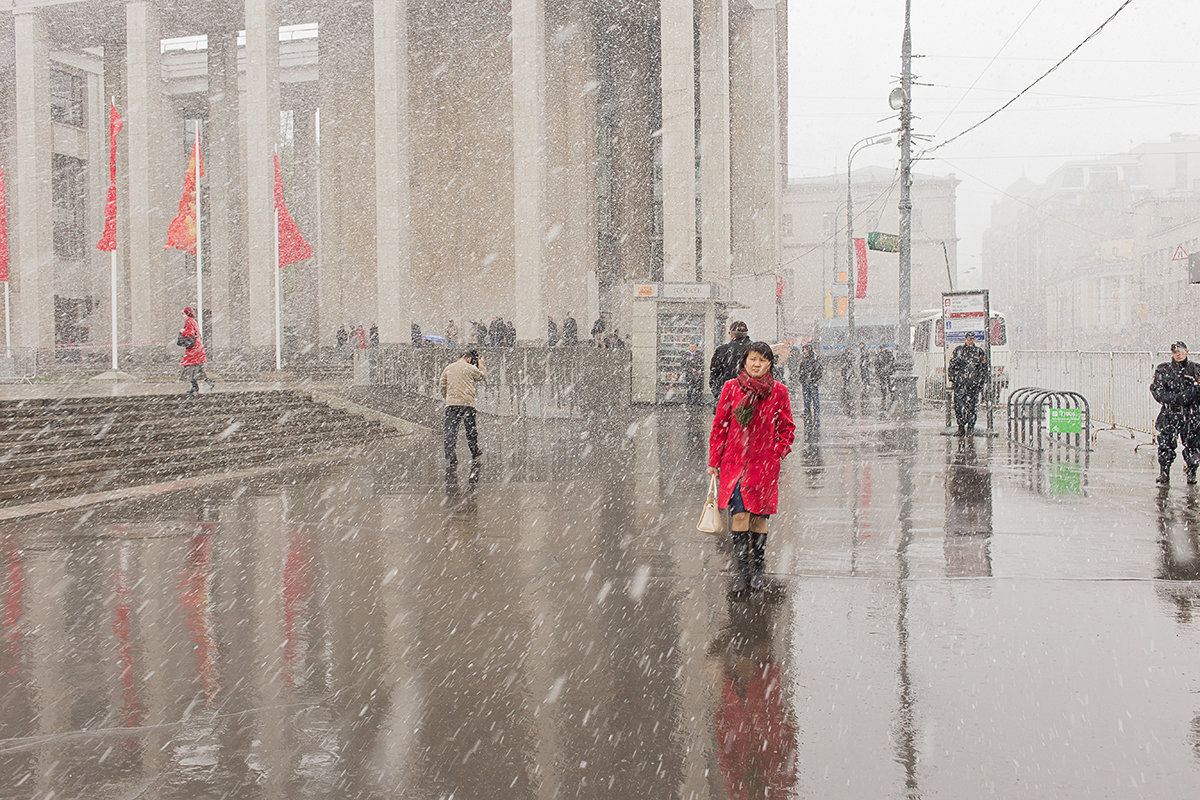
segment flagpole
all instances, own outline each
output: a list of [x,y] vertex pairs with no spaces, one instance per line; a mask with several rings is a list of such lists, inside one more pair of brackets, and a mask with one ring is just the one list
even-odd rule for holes
[[195,191],[196,211],[195,215],[196,229],[196,275],[197,297],[197,324],[202,339],[204,334],[203,311],[202,251],[201,194],[200,129],[202,121],[197,119],[193,154],[195,166]]
[[280,277],[279,220],[279,210],[276,204],[274,218],[275,222],[274,235],[274,280],[275,302],[275,359],[276,371],[281,371],[281,303]]
[[[110,271],[111,335],[111,352],[112,370],[116,372],[119,368],[118,361],[118,321],[117,316],[118,312],[117,297],[118,282],[117,277],[117,252],[115,246],[110,254],[111,258]],[[111,108],[115,109],[115,96],[111,96],[110,100]],[[110,147],[112,136],[112,123],[110,114]]]
[[5,280],[4,283],[5,309],[5,343],[6,348],[11,348],[10,313],[9,281]]

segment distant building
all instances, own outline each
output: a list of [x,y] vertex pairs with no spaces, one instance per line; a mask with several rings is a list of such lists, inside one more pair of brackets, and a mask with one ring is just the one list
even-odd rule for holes
[[[317,254],[285,272],[283,324],[297,347],[330,346],[341,323],[377,320],[383,343],[406,342],[413,321],[441,330],[447,319],[513,319],[521,340],[543,340],[546,318],[572,311],[586,330],[601,311],[632,338],[638,357],[657,358],[657,308],[693,297],[710,350],[729,302],[772,320],[777,266],[786,141],[786,3],[773,0],[639,0],[618,4],[590,0],[483,0],[479,2],[254,0],[240,2],[15,0],[0,30],[0,164],[6,166],[15,344],[48,348],[72,329],[85,328],[106,344],[109,325],[108,255],[97,251],[108,179],[108,98],[126,119],[118,141],[119,339],[137,344],[171,341],[182,305],[195,303],[194,257],[162,248],[179,200],[192,137],[199,120],[206,173],[203,183],[205,303],[211,345],[265,350],[273,344],[273,151],[281,152],[289,207]],[[706,285],[707,291],[674,289],[635,307],[634,298],[646,283]]]
[[[845,329],[847,313],[846,181],[843,175],[793,180],[785,187],[783,203],[783,272],[786,288],[783,306],[789,333],[813,334],[820,328]],[[914,174],[912,188],[912,313],[941,306],[941,293],[952,289],[951,277],[957,274],[956,190],[958,178]],[[898,171],[877,167],[866,167],[854,170],[852,192],[855,238],[866,238],[870,231],[899,234],[898,203]],[[854,301],[855,325],[895,324],[898,311],[898,254],[868,250],[867,295]]]
[[983,237],[984,283],[992,288],[995,302],[1008,311],[1014,346],[1027,348],[1146,349],[1162,347],[1160,328],[1176,330],[1175,339],[1196,319],[1187,311],[1200,296],[1176,309],[1175,303],[1186,298],[1186,263],[1169,261],[1180,245],[1196,244],[1196,211],[1200,190],[1200,136],[1176,134],[1167,142],[1140,145],[1125,155],[1069,162],[1053,172],[1042,185],[1024,179],[1007,190],[1006,197],[993,205],[992,224]]

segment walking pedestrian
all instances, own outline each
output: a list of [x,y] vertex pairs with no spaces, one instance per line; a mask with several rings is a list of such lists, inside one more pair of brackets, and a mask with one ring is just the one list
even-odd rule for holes
[[865,343],[859,343],[859,366],[861,390],[861,394],[864,405],[864,413],[866,412],[865,403],[868,397],[871,369],[871,357]]
[[515,328],[515,324],[508,320],[505,324],[505,334],[506,346],[511,348],[516,346],[517,342],[517,334]]
[[459,424],[463,424],[468,445],[473,461],[477,461],[483,453],[478,445],[475,406],[476,382],[486,381],[486,371],[477,350],[470,348],[443,370],[439,379],[439,389],[445,401],[444,442],[444,453],[448,468],[457,466],[457,435]]
[[458,344],[459,336],[460,332],[458,327],[452,318],[447,325],[446,332],[447,345],[450,347],[456,347]]
[[572,315],[572,312],[568,311],[562,323],[562,342],[564,346],[574,346],[578,344],[578,323]]
[[189,395],[199,393],[198,380],[204,380],[211,391],[216,384],[205,373],[206,354],[193,308],[189,306],[183,309],[184,323],[178,335],[176,344],[185,348],[181,361],[180,381],[190,381]]
[[1188,359],[1188,347],[1183,341],[1177,341],[1171,346],[1172,360],[1160,364],[1156,367],[1150,388],[1153,398],[1162,405],[1155,423],[1158,434],[1158,459],[1160,470],[1156,483],[1169,484],[1169,473],[1176,456],[1177,439],[1181,442],[1186,466],[1186,480],[1189,485],[1197,483],[1197,468],[1200,464],[1200,366]]
[[710,435],[708,475],[718,475],[718,508],[729,508],[732,516],[731,528],[738,571],[732,590],[735,594],[765,589],[764,567],[768,517],[777,511],[780,463],[790,452],[794,437],[794,425],[787,388],[770,377],[776,354],[766,342],[753,342],[746,351],[736,378],[726,383],[721,391]]
[[751,343],[746,323],[736,319],[729,326],[729,342],[716,348],[709,364],[709,386],[714,398],[719,399],[725,383],[737,377]]
[[548,346],[552,348],[558,344],[559,338],[559,333],[557,325],[552,316],[548,316],[547,329],[547,338]]
[[368,345],[367,335],[365,330],[361,325],[355,327],[356,345],[356,349],[366,349]]
[[419,324],[413,321],[410,326],[410,339],[413,347],[422,347],[424,340],[421,328]]
[[840,372],[842,382],[841,393],[841,404],[847,414],[853,416],[855,412],[853,401],[853,388],[852,383],[854,371],[854,353],[848,346],[842,353],[841,357]]
[[703,380],[704,374],[703,355],[699,350],[696,342],[691,342],[681,360],[681,371],[686,390],[686,404],[691,405],[700,405],[703,401]]
[[823,373],[823,365],[812,344],[808,343],[802,346],[802,353],[796,365],[794,380],[800,384],[803,398],[805,434],[806,440],[818,438],[820,422],[820,409],[819,386]]
[[895,362],[893,353],[885,345],[880,344],[875,355],[875,373],[880,385],[881,393],[881,411],[886,411],[895,399],[893,378],[895,369]]
[[344,323],[337,331],[335,337],[336,343],[336,347],[339,351],[345,348],[349,340],[349,334]]
[[989,368],[986,355],[975,343],[974,333],[966,333],[964,344],[955,348],[948,365],[947,375],[953,387],[953,401],[955,417],[958,425],[957,434],[961,436],[973,433],[977,415],[976,406],[979,396],[989,377]]
[[369,339],[370,347],[376,348],[380,346],[379,330],[377,325],[375,322],[371,322],[369,329]]

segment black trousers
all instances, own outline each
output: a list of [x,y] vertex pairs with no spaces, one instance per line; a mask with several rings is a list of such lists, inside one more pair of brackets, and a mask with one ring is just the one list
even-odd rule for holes
[[958,425],[969,430],[975,427],[977,415],[976,407],[979,397],[980,390],[954,391],[954,411]]
[[1200,466],[1200,417],[1167,412],[1160,414],[1156,422],[1158,433],[1158,460],[1161,467],[1169,468],[1176,457],[1177,438],[1182,444],[1184,461],[1190,467]]
[[446,406],[445,411],[444,436],[445,459],[452,464],[457,462],[456,448],[459,423],[463,422],[468,446],[473,457],[477,457],[481,454],[478,443],[475,408],[470,406]]

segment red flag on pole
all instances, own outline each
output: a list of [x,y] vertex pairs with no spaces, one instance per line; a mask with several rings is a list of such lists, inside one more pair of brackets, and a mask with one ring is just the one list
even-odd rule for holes
[[102,251],[111,252],[116,249],[116,213],[117,209],[116,192],[116,137],[124,123],[113,102],[110,106],[110,182],[107,193],[105,208],[105,227],[101,238],[96,247]]
[[167,242],[165,249],[177,249],[195,254],[197,246],[197,178],[205,176],[198,143],[194,148],[191,156],[179,205],[178,215],[169,225]]
[[6,214],[6,206],[4,172],[0,167],[0,282],[7,282],[9,278],[9,259]]
[[278,268],[312,257],[313,253],[311,245],[304,239],[285,204],[279,159],[277,153],[274,158],[275,181],[274,185],[275,205],[277,212],[279,252]]
[[865,298],[867,286],[867,253],[866,240],[861,238],[855,238],[854,241],[857,259],[856,270],[857,276],[856,283],[855,296],[858,300]]

